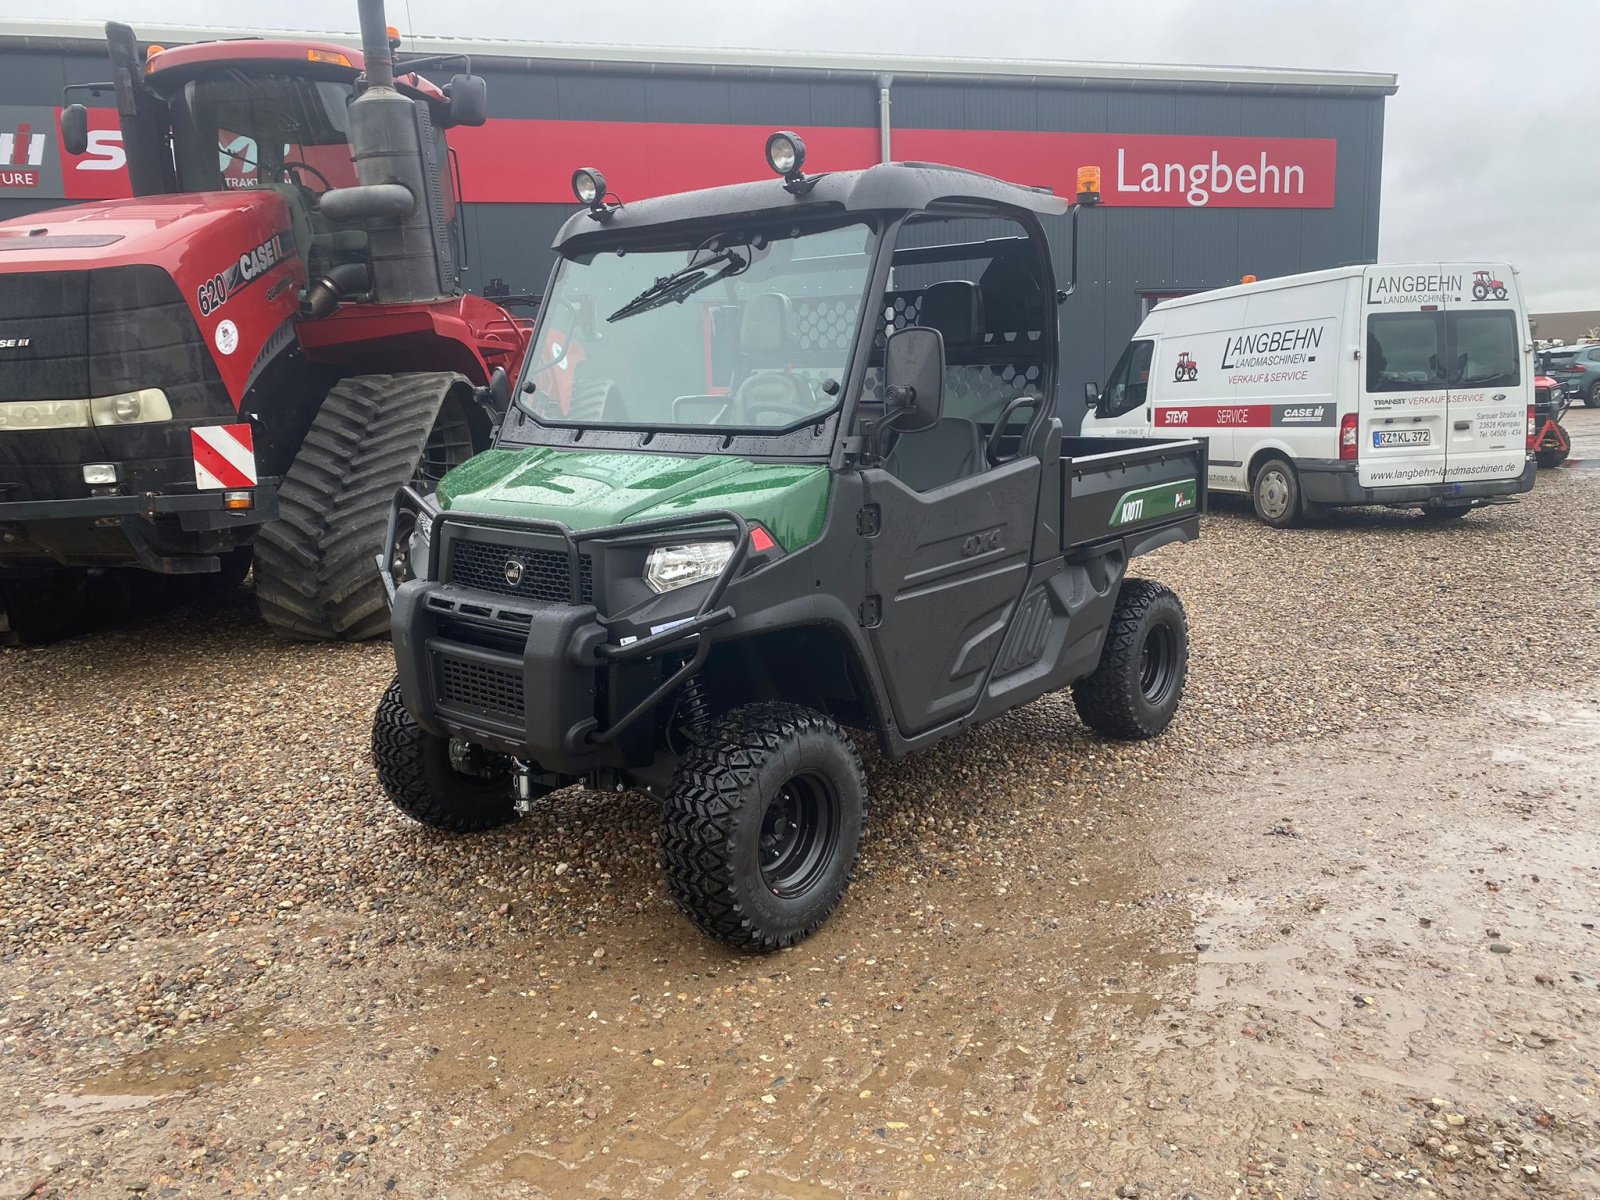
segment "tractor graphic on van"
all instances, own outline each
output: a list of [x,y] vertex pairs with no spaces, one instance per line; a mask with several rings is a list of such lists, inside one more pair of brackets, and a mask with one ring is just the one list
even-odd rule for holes
[[1198,376],[1198,364],[1191,356],[1189,352],[1185,351],[1179,354],[1174,371],[1174,382],[1191,382],[1196,380]]
[[1508,296],[1508,289],[1506,284],[1487,270],[1476,270],[1471,290],[1474,301],[1484,301],[1490,299],[1504,301]]

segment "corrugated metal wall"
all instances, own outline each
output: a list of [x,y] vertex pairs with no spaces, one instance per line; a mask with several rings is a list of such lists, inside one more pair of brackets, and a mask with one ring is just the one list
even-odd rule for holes
[[[893,86],[892,121],[896,128],[1070,131],[1337,139],[1336,200],[1330,209],[1104,208],[1083,214],[1078,291],[1062,308],[1063,350],[1062,414],[1071,422],[1082,412],[1082,382],[1102,378],[1139,322],[1142,293],[1196,290],[1229,284],[1248,272],[1265,278],[1376,257],[1384,103],[1381,95],[1323,96],[1102,87],[905,82]],[[787,125],[877,126],[877,90],[868,79],[798,80],[629,74],[478,57],[474,65],[489,81],[492,113],[498,117]],[[549,241],[570,209],[559,205],[468,204],[467,216],[472,286],[500,275],[516,290],[542,291],[550,264]],[[63,84],[103,78],[106,64],[96,47],[80,53],[0,50],[0,104],[58,104]],[[0,218],[35,211],[44,204],[0,192]],[[1067,274],[1066,222],[1051,236],[1060,278]]]

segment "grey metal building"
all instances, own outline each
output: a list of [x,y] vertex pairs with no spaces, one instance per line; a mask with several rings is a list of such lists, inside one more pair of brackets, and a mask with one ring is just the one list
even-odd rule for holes
[[[489,84],[491,123],[450,135],[461,156],[473,288],[499,277],[516,290],[541,291],[550,266],[549,240],[572,207],[567,179],[576,165],[600,166],[623,198],[763,176],[763,132],[790,127],[807,136],[812,169],[860,167],[884,157],[949,162],[1068,192],[1078,165],[1100,166],[1106,203],[1081,224],[1078,292],[1063,305],[1062,414],[1074,420],[1085,380],[1102,378],[1143,315],[1159,298],[1235,283],[1243,273],[1266,277],[1373,259],[1377,251],[1384,99],[1397,89],[1394,75],[1292,70],[860,56],[520,44],[486,39],[409,39],[404,53],[466,52]],[[0,219],[118,191],[114,158],[87,165],[59,155],[54,119],[63,86],[105,77],[101,30],[87,23],[0,21]],[[140,38],[170,45],[253,31],[141,27]],[[355,34],[268,34],[357,46]],[[1067,277],[1065,222],[1053,238],[1060,278]]]

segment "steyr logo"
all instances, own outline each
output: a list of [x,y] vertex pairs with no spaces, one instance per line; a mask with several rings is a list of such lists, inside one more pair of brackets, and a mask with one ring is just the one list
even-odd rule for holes
[[506,561],[504,567],[504,579],[508,586],[515,587],[519,585],[523,578],[526,569],[524,563],[514,558]]

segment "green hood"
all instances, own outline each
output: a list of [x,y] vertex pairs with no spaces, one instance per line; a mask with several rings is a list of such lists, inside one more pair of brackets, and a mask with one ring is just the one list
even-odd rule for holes
[[829,494],[828,469],[823,465],[760,464],[732,456],[679,457],[632,452],[574,451],[534,447],[486,451],[444,476],[436,495],[443,508],[465,513],[557,520],[578,531],[627,522],[723,508],[764,525],[786,550],[793,551],[818,538],[824,522]]

